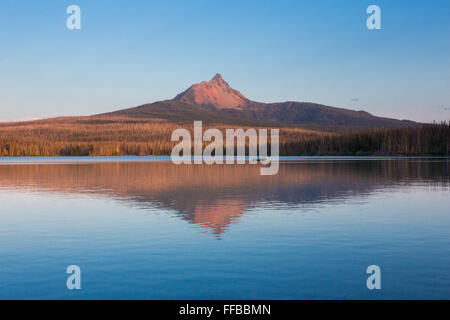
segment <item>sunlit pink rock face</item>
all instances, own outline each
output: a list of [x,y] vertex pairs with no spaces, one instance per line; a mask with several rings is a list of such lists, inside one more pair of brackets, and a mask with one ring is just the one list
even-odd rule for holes
[[249,104],[249,100],[238,91],[231,88],[226,81],[225,82],[220,74],[216,74],[210,81],[206,81],[193,85],[188,89],[182,93],[178,94],[175,98],[177,100],[192,104],[207,105],[212,105],[217,108],[222,109],[239,109]]

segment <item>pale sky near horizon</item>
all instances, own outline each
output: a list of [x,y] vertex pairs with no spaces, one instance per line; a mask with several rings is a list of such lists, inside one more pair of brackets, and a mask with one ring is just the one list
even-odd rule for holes
[[[428,122],[450,120],[450,1],[443,0],[377,1],[352,0],[346,1],[321,0],[317,1],[280,0],[276,1],[252,0],[132,1],[78,0],[42,1],[3,0],[0,5],[0,121],[5,121],[71,115],[90,115],[172,98],[194,83],[209,79],[218,73],[233,87],[252,100],[263,102],[306,101],[370,112],[374,115]],[[81,7],[81,30],[68,30],[66,26],[66,9],[71,3]],[[381,7],[381,30],[368,30],[366,26],[367,8],[371,3]]]

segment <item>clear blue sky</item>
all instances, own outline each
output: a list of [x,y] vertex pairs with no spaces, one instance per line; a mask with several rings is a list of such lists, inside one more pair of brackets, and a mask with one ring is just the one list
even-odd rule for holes
[[[61,0],[47,1],[2,0],[0,4],[0,121],[67,115],[88,115],[171,98],[193,83],[208,80],[218,71],[235,88],[252,100],[270,102],[291,100],[308,101],[372,112],[376,115],[425,121],[450,120],[450,1],[355,0],[351,1],[325,0],[312,1],[216,0],[144,1]],[[382,30],[369,31],[366,27],[366,8],[371,4],[380,5],[382,15]],[[81,30],[67,30],[66,25],[66,9],[71,3],[81,6]]]

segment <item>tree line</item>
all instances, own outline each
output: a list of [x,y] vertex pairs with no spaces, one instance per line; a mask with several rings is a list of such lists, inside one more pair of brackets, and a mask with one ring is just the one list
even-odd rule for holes
[[444,122],[439,124],[428,124],[419,126],[387,129],[376,129],[361,131],[347,130],[335,135],[323,135],[310,139],[302,139],[283,143],[280,149],[284,155],[313,156],[330,156],[334,155],[338,156],[349,155],[357,156],[372,155],[401,155],[410,156],[417,155],[448,156],[450,148],[450,123]]
[[[170,140],[172,132],[181,125],[161,120],[137,119],[112,117],[108,118],[66,118],[17,123],[0,123],[0,156],[109,156],[146,155],[170,155],[172,149],[176,142]],[[450,123],[443,122],[438,124],[428,124],[417,126],[388,129],[354,130],[346,130],[339,132],[323,132],[298,128],[280,128],[280,155],[289,156],[337,156],[392,155],[435,155],[448,156],[450,147]],[[224,130],[231,126],[219,125],[209,125]],[[189,129],[192,124],[183,126]]]

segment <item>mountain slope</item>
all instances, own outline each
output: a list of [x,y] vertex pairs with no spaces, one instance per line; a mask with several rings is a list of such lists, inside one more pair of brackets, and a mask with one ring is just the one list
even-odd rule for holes
[[414,125],[414,121],[399,120],[374,116],[367,112],[363,111],[357,111],[327,106],[313,103],[301,102],[285,102],[281,103],[277,103],[258,105],[254,107],[250,107],[247,112],[251,111],[254,116],[265,121],[273,121],[286,124],[309,125],[337,127],[343,126],[356,127],[387,127],[387,128],[399,126]]
[[259,119],[250,115],[252,114],[239,116],[232,112],[233,109],[222,110],[210,105],[202,105],[190,104],[176,100],[165,100],[128,109],[97,115],[95,116],[110,116],[129,117],[143,119],[163,119],[170,122],[183,123],[191,123],[198,120],[208,123],[233,124],[238,125],[274,125],[278,123],[267,120]]

